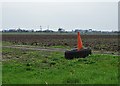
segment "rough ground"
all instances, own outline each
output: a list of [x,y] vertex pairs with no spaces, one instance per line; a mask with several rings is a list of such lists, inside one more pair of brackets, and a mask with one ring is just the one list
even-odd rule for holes
[[[14,48],[26,50],[31,50],[44,51],[54,51],[52,52],[56,51],[60,52],[64,52],[68,50],[69,50],[71,49],[58,48],[42,47],[31,46],[21,45],[12,45],[10,46],[1,46],[4,48]],[[118,55],[118,52],[108,51],[104,51],[100,50],[102,51],[98,50],[100,51],[92,50],[92,53],[95,54],[107,54]]]
[[34,50],[47,51],[55,51],[64,52],[66,50],[68,49],[55,48],[48,48],[44,47],[46,48],[42,47],[38,47],[28,46],[2,46],[5,48],[14,48],[26,50]]

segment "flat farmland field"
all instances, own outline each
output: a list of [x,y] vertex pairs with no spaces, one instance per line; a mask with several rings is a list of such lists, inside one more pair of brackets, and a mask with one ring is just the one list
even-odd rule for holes
[[[3,35],[2,37],[2,41],[5,41],[13,43],[13,44],[28,45],[45,46],[43,47],[58,46],[68,46],[72,48],[75,48],[77,45],[77,35]],[[118,51],[120,47],[118,44],[118,36],[116,35],[81,35],[82,41],[83,41],[83,45],[84,47],[88,47],[92,49],[99,50],[114,51]]]
[[120,48],[118,44],[119,39],[117,35],[81,35],[82,40],[84,49],[85,48],[91,48],[92,52],[92,54],[85,58],[77,58],[70,60],[65,59],[64,57],[64,53],[66,50],[70,50],[77,47],[77,35],[75,34],[65,34],[59,35],[55,34],[51,35],[44,34],[40,35],[36,34],[36,35],[32,34],[26,35],[27,34],[22,35],[16,34],[3,34],[2,37],[2,62],[3,68],[2,83],[5,84],[118,84],[119,82],[119,75],[118,71],[119,65],[120,64],[118,60],[119,58],[118,54],[117,54]]

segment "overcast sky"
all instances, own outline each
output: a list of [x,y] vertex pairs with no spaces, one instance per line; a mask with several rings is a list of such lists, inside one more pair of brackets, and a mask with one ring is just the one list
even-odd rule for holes
[[45,29],[46,29],[49,24],[49,29],[56,30],[60,27],[64,28],[66,30],[75,30],[75,28],[86,29],[93,28],[91,29],[98,30],[102,30],[107,31],[118,30],[118,3],[116,2],[4,2],[6,3],[2,3],[2,27],[3,29],[14,28],[26,28],[39,30],[40,24],[44,30]]

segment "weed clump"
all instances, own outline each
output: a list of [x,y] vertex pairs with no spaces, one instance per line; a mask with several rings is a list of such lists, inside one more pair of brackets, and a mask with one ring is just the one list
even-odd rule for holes
[[43,63],[48,63],[47,59],[43,59],[42,62]]
[[29,63],[27,63],[26,66],[31,66],[31,64]]
[[51,61],[50,64],[50,66],[55,65],[57,63],[55,61]]
[[26,69],[25,67],[26,71],[30,71],[33,70],[32,65],[31,63],[27,63],[26,65]]
[[80,80],[77,78],[73,77],[69,77],[63,81],[63,83],[68,84],[76,84],[80,83]]

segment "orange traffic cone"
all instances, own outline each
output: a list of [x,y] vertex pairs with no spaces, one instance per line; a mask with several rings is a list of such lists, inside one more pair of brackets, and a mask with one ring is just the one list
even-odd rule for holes
[[81,48],[82,50],[82,41],[80,36],[80,32],[78,32],[77,37],[77,46],[78,52]]

